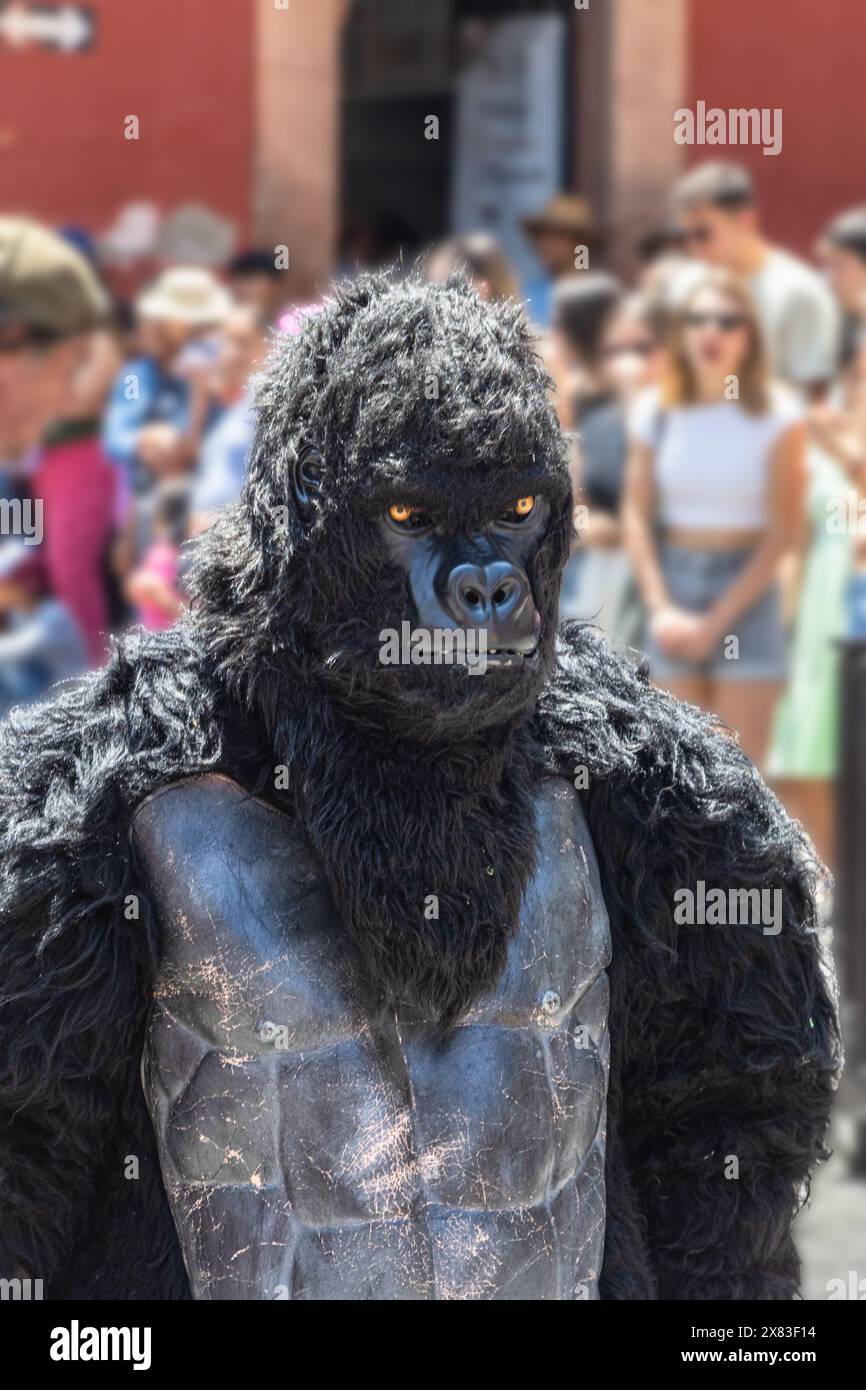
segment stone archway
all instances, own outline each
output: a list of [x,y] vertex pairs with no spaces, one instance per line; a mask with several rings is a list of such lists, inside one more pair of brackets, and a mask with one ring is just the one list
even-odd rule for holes
[[338,55],[342,28],[349,7],[346,0],[255,0],[256,133],[252,196],[252,232],[257,244],[288,247],[290,297],[296,302],[311,298],[326,287],[334,268],[337,228],[338,121],[340,80]]

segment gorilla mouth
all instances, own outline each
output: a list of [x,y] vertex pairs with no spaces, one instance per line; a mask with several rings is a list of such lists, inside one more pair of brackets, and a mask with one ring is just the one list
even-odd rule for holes
[[501,668],[521,665],[533,658],[537,651],[537,643],[531,650],[525,651],[501,647],[488,647],[485,656],[487,667]]
[[347,715],[367,718],[375,707],[379,724],[411,720],[413,733],[421,729],[450,730],[453,737],[467,721],[477,730],[480,720],[511,717],[534,700],[545,666],[540,620],[535,634],[523,636],[489,631],[484,625],[462,630],[450,629],[449,636],[462,635],[464,643],[457,651],[446,645],[441,652],[434,645],[435,630],[418,627],[404,619],[396,626],[378,630],[378,634],[340,631],[339,640],[325,643],[329,654],[320,667],[321,674],[339,700]]

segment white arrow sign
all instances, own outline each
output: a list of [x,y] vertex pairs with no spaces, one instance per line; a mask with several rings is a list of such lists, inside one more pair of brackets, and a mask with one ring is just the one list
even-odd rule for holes
[[51,10],[42,9],[35,11],[22,4],[13,4],[0,12],[0,37],[13,47],[24,47],[33,43],[67,52],[79,51],[87,47],[92,40],[94,32],[93,19],[88,12],[74,6],[58,6]]

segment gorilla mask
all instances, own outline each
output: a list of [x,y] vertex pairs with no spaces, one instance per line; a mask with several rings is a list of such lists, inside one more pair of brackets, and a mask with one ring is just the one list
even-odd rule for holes
[[[261,384],[257,435],[242,505],[233,522],[235,556],[247,562],[229,584],[241,631],[225,624],[226,588],[220,589],[221,626],[214,639],[242,681],[259,670],[259,661],[241,654],[252,644],[269,646],[269,666],[292,666],[288,688],[297,688],[297,669],[328,691],[350,717],[370,719],[421,740],[511,722],[531,708],[551,667],[559,590],[570,530],[570,492],[563,439],[547,396],[549,385],[519,307],[484,305],[464,281],[432,287],[380,276],[361,279],[308,319],[299,337],[278,346]],[[464,651],[481,655],[473,664],[461,659]],[[411,633],[413,657],[407,661],[406,633]]]

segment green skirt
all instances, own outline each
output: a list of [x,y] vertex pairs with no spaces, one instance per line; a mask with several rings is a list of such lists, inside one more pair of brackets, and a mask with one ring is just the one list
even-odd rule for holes
[[853,537],[834,533],[828,522],[834,501],[845,498],[852,488],[849,480],[833,459],[811,445],[808,452],[809,481],[808,498],[811,538],[805,561],[798,613],[793,634],[789,682],[777,710],[766,774],[775,778],[827,779],[835,776],[837,769],[839,714],[839,639],[844,635],[846,585],[851,569]]

